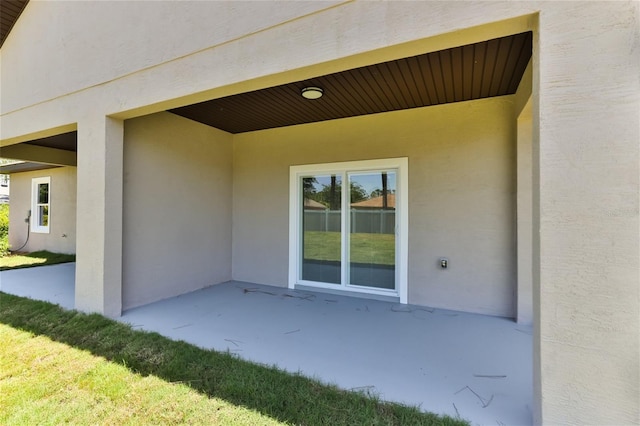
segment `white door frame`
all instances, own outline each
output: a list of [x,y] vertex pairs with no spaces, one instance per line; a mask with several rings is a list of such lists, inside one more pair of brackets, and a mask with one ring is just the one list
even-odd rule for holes
[[[397,158],[343,162],[290,166],[289,196],[289,278],[288,287],[293,289],[298,285],[312,286],[320,288],[386,296],[395,296],[399,298],[400,303],[408,304],[408,167],[408,157]],[[332,284],[312,283],[301,280],[301,263],[299,254],[301,250],[302,221],[301,214],[302,197],[301,178],[310,174],[331,173],[342,175],[351,172],[384,170],[395,169],[397,174],[396,205],[396,287],[394,291],[353,286],[344,287],[344,283],[339,287]],[[344,254],[346,249],[343,237],[342,251]],[[346,185],[346,178],[342,185]]]

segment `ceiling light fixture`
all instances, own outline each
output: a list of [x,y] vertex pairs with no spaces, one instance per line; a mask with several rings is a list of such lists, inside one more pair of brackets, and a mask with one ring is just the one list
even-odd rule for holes
[[306,87],[301,90],[301,94],[304,98],[312,100],[317,99],[323,96],[323,89],[322,89],[318,87]]

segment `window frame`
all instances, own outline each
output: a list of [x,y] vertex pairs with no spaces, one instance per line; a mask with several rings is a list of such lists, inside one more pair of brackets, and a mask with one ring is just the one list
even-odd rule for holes
[[[45,177],[32,178],[31,193],[31,205],[30,228],[31,233],[41,233],[48,234],[50,233],[51,217],[51,180],[50,176]],[[48,184],[48,196],[47,203],[39,203],[38,195],[38,189],[41,184]],[[47,217],[48,215],[47,225],[40,225],[40,221],[39,206],[46,205],[48,209]]]

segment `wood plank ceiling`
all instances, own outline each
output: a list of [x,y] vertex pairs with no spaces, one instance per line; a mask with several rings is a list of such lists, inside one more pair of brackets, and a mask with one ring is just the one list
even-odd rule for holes
[[77,131],[73,131],[71,132],[65,133],[43,138],[32,140],[24,143],[24,144],[58,149],[62,150],[69,151],[77,152]]
[[[169,110],[173,113],[233,133],[238,133],[406,109],[513,94],[516,90],[532,54],[532,32],[518,34],[345,71],[250,92],[243,93]],[[321,87],[325,93],[320,99],[308,100],[301,96],[301,90],[309,86]]]
[[0,47],[1,47],[16,21],[26,6],[29,0],[0,0]]

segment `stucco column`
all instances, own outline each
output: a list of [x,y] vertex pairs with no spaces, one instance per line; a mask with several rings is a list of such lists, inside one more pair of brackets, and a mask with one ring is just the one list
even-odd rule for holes
[[77,220],[75,305],[78,310],[101,313],[113,317],[120,316],[122,304],[122,209],[123,161],[123,121],[103,116],[87,117],[78,123],[77,180]]
[[640,153],[640,6],[635,2],[611,2],[604,9],[599,2],[566,3],[555,2],[552,14],[544,10],[539,15],[539,49],[535,51],[534,100],[534,230],[534,296],[537,357],[535,364],[536,392],[541,404],[536,410],[536,422],[546,424],[637,424],[640,420],[640,243],[639,235]]
[[533,323],[533,315],[532,276],[532,258],[533,254],[532,235],[532,129],[531,102],[528,102],[517,120],[517,239],[517,277],[517,323],[529,325]]

